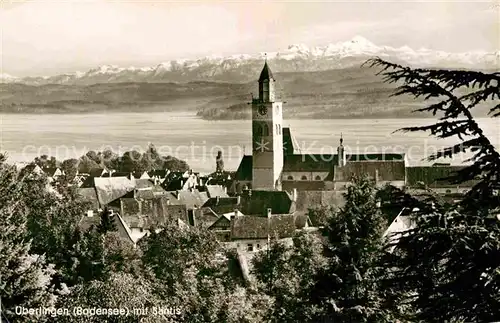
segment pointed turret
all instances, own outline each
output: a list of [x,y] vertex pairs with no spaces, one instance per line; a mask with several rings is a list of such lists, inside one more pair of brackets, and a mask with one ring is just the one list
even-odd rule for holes
[[266,80],[274,80],[273,74],[272,73],[267,63],[267,59],[262,70],[259,78],[259,82],[262,82]]
[[259,102],[274,102],[275,98],[275,81],[272,73],[269,67],[266,59],[265,63],[260,75],[258,83],[259,83]]
[[338,161],[338,166],[341,167],[346,165],[346,158],[345,149],[343,145],[343,139],[342,134],[341,132],[340,143],[338,149],[338,157],[337,155]]

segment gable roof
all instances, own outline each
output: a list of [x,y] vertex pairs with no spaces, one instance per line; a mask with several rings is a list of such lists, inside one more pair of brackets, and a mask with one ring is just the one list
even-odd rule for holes
[[266,214],[266,209],[271,208],[273,214],[287,214],[295,212],[295,205],[289,193],[285,191],[272,191],[250,190],[241,196],[241,213],[248,215],[258,215],[262,216]]
[[196,226],[200,226],[204,228],[207,228],[213,224],[219,217],[211,208],[207,207],[203,207],[198,210],[197,211],[195,215],[195,224]]
[[208,207],[217,214],[220,215],[224,213],[232,212],[233,210],[239,206],[238,203],[238,198],[236,197],[213,197],[215,198],[210,198],[206,200],[202,207]]
[[[111,216],[117,232],[120,237],[126,241],[135,244],[132,238],[130,229],[119,214],[115,213],[109,216]],[[84,216],[79,220],[78,226],[81,231],[85,232],[89,230],[95,230],[100,223],[101,218],[100,215],[95,216],[91,216],[93,217]]]
[[272,215],[269,217],[242,216],[236,217],[231,222],[231,239],[237,240],[238,239],[252,239],[283,238],[292,237],[297,229],[302,229],[307,221],[307,220],[302,219],[304,216],[287,215]]
[[134,190],[135,185],[132,181],[125,177],[94,177],[94,183],[100,205],[103,206],[123,196],[129,192]]
[[177,220],[179,219],[185,222],[188,222],[187,213],[187,209],[185,205],[171,205],[166,197],[158,197],[153,199],[143,200],[139,200],[131,198],[124,198],[120,199],[122,217],[129,227],[134,228],[139,228],[148,229],[161,227],[169,221]]
[[477,180],[473,180],[467,181],[463,183],[458,184],[454,183],[450,180],[448,178],[455,175],[459,171],[465,168],[465,166],[418,166],[414,167],[409,167],[406,169],[407,181],[408,186],[415,186],[421,183],[425,184],[431,188],[443,188],[460,186],[465,187],[471,187],[477,183]]
[[57,171],[61,172],[62,173],[61,169],[57,167],[53,168],[42,168],[42,170],[47,176],[52,177],[54,176]]
[[235,179],[238,180],[243,181],[247,181],[252,180],[252,170],[253,164],[252,155],[244,155],[237,170],[235,174]]
[[209,198],[206,192],[200,192],[200,191],[196,189],[191,189],[193,190],[180,190],[175,192],[174,194],[179,199],[180,203],[186,205],[188,209],[191,209],[198,208],[202,207]]
[[283,142],[283,146],[284,154],[287,155],[300,154],[300,147],[292,133],[290,128],[285,126],[282,130]]
[[344,204],[344,194],[340,191],[330,190],[328,191],[297,191],[296,206],[296,210],[306,212],[310,209],[315,209],[319,207],[325,207],[333,205],[337,205],[338,206]]
[[207,193],[210,198],[218,196],[221,197],[229,197],[225,188],[221,185],[206,185],[206,189]]

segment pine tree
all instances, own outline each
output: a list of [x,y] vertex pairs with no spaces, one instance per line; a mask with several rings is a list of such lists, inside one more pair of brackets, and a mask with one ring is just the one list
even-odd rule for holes
[[[452,176],[449,180],[458,183],[478,178],[477,184],[456,204],[445,203],[431,191],[422,201],[402,192],[395,194],[396,202],[411,208],[416,226],[387,247],[396,247],[395,251],[387,254],[382,263],[387,270],[382,284],[386,299],[405,308],[400,318],[412,321],[441,322],[491,322],[500,320],[500,223],[495,215],[500,205],[500,197],[498,193],[500,186],[500,155],[474,118],[474,108],[480,105],[490,105],[489,113],[492,118],[500,115],[500,88],[500,73],[425,69],[414,69],[387,62],[380,59],[372,59],[368,64],[384,68],[381,72],[387,82],[402,82],[395,95],[407,94],[434,100],[427,106],[416,111],[439,115],[439,120],[432,125],[402,128],[402,132],[427,131],[439,138],[457,137],[461,142],[427,157],[431,160],[470,151],[473,155],[468,161],[473,163]],[[400,309],[391,308],[396,312]]]
[[329,260],[329,264],[326,270],[318,277],[316,285],[311,293],[314,299],[313,303],[319,304],[324,311],[317,321],[338,322],[380,322],[386,319],[384,315],[379,309],[379,302],[376,267],[382,250],[382,237],[386,222],[377,205],[376,189],[374,183],[366,177],[353,177],[353,183],[348,187],[345,197],[346,202],[344,206],[329,218],[325,231],[328,240],[326,254]]
[[109,209],[105,208],[101,213],[101,217],[100,222],[96,229],[99,234],[103,235],[108,232],[117,230],[116,225],[115,225],[112,213]]

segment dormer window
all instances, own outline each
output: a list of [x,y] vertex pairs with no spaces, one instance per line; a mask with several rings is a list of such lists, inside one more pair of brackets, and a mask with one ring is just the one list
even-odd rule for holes
[[307,180],[307,176],[303,175],[301,178],[301,180]]

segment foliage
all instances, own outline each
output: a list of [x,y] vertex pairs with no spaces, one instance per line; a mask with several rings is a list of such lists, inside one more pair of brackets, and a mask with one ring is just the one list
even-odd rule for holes
[[386,291],[386,300],[406,306],[407,310],[401,317],[407,320],[433,322],[458,321],[487,322],[500,320],[500,281],[498,273],[500,266],[499,223],[496,217],[500,203],[500,155],[474,118],[474,111],[485,106],[489,107],[490,116],[495,117],[500,116],[500,74],[468,71],[421,69],[412,69],[378,59],[370,60],[370,65],[384,68],[382,74],[387,82],[402,82],[395,95],[407,94],[433,100],[427,107],[417,110],[439,116],[439,122],[426,126],[405,128],[401,131],[427,131],[439,138],[457,137],[459,143],[429,156],[430,160],[466,152],[472,153],[471,164],[455,174],[450,180],[459,183],[473,179],[479,179],[478,183],[456,204],[443,202],[438,196],[429,192],[418,199],[402,192],[396,193],[397,202],[411,207],[416,227],[392,242],[388,250],[396,249],[383,258],[382,266],[388,268],[381,289]]
[[324,226],[327,224],[329,216],[330,216],[335,213],[335,207],[331,206],[333,207],[321,207],[313,208],[308,210],[308,216],[311,221],[313,226],[317,227]]
[[[442,157],[450,157],[459,153],[469,152],[474,155],[469,159],[472,164],[459,171],[450,179],[457,183],[478,178],[482,180],[463,198],[462,206],[474,214],[480,211],[487,213],[491,209],[500,206],[500,197],[497,193],[500,188],[500,155],[474,118],[474,110],[483,105],[490,105],[489,114],[493,117],[500,116],[500,103],[494,99],[500,99],[500,73],[488,73],[469,71],[423,69],[414,69],[387,62],[381,59],[372,59],[367,64],[383,68],[381,73],[388,83],[403,82],[394,95],[410,95],[416,98],[432,99],[436,102],[415,111],[440,115],[438,122],[427,126],[409,127],[400,130],[405,132],[426,131],[439,138],[447,138],[456,137],[460,143],[443,149],[429,156],[428,160],[435,160]],[[464,89],[468,92],[463,95]]]
[[[17,322],[28,322],[35,318],[28,316],[16,316],[14,313],[16,305],[28,308],[49,307],[55,304],[55,296],[51,284],[51,280],[54,273],[53,265],[47,264],[44,256],[34,253],[31,247],[27,230],[27,219],[26,215],[30,209],[26,197],[23,193],[30,186],[26,180],[18,180],[18,174],[16,168],[3,163],[0,167],[0,293],[3,313],[9,320]],[[42,317],[36,320],[41,321]]]
[[377,272],[376,268],[383,244],[382,237],[385,226],[385,220],[377,206],[376,189],[374,183],[369,179],[363,178],[353,178],[353,184],[349,186],[345,195],[345,205],[329,219],[325,232],[328,239],[327,247],[328,267],[320,276],[314,290],[314,300],[324,311],[320,319],[330,321],[368,322],[385,321],[385,317],[379,309],[380,300],[377,290]]
[[[54,322],[83,322],[87,323],[96,322],[113,322],[117,323],[142,322],[146,323],[151,322],[177,322],[175,308],[169,304],[162,303],[154,294],[152,286],[148,281],[142,277],[120,272],[111,273],[110,279],[102,280],[95,280],[72,287],[67,295],[60,300],[60,305],[62,308],[105,309],[121,309],[126,311],[120,315],[84,315],[58,316],[54,318]],[[157,309],[156,314],[160,308],[170,308],[172,315],[156,315],[153,309]],[[148,309],[148,312],[133,312],[135,309]]]
[[267,315],[267,320],[273,322],[286,322],[311,321],[317,313],[318,309],[311,302],[311,293],[316,281],[317,274],[326,268],[326,260],[322,253],[324,247],[316,236],[307,234],[302,234],[294,238],[292,246],[279,242],[274,242],[268,251],[257,254],[253,260],[253,268],[252,272],[255,276],[258,288],[262,294],[266,294],[272,298],[272,306]]

